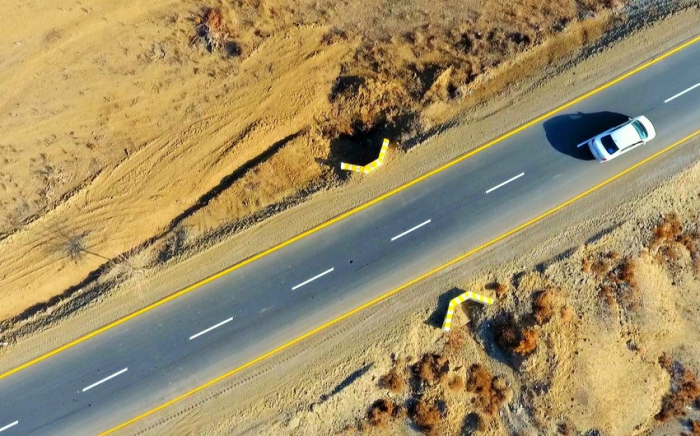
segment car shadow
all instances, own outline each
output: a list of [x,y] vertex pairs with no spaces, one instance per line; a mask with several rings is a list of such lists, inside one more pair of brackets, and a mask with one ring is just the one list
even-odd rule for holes
[[554,117],[544,122],[543,126],[547,138],[554,149],[562,153],[581,160],[593,160],[594,158],[586,145],[578,146],[596,135],[630,120],[627,115],[606,111],[601,112],[587,113],[578,112]]

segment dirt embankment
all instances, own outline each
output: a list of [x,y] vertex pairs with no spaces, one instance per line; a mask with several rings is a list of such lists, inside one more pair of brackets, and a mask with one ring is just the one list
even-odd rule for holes
[[471,0],[456,3],[419,1],[372,4],[363,1],[331,2],[320,8],[303,0],[214,2],[205,10],[196,2],[95,2],[83,7],[61,0],[47,7],[16,2],[5,6],[14,19],[0,33],[3,44],[1,70],[9,80],[0,85],[4,100],[1,106],[0,175],[0,294],[4,302],[0,310],[4,331],[28,320],[60,311],[68,298],[92,300],[127,279],[137,279],[161,268],[170,258],[195,250],[307,198],[310,194],[342,183],[347,177],[337,171],[338,161],[372,159],[384,134],[400,141],[404,149],[449,120],[453,115],[568,54],[626,18],[615,2],[564,1],[544,4],[528,1],[482,3]]

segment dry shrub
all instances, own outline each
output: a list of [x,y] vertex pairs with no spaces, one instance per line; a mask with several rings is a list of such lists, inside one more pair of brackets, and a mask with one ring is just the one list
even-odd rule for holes
[[586,274],[591,272],[591,259],[587,257],[586,257],[582,259],[582,262],[581,271]]
[[653,250],[657,249],[661,246],[675,241],[680,235],[682,231],[682,225],[677,215],[673,213],[664,217],[659,224],[654,227],[652,239],[649,248]]
[[604,299],[609,307],[613,307],[617,304],[615,291],[612,286],[606,284],[600,285],[599,294],[599,298]]
[[548,290],[537,293],[533,303],[533,311],[537,324],[542,325],[550,321],[554,312],[554,298],[551,290]]
[[452,355],[458,354],[462,349],[467,340],[467,336],[465,330],[461,328],[454,328],[449,331],[445,345],[446,351]]
[[521,332],[515,321],[511,316],[499,328],[495,335],[495,339],[498,346],[502,349],[508,351],[512,351],[519,344],[522,339]]
[[609,307],[614,307],[619,304],[623,309],[631,311],[635,311],[640,308],[641,300],[641,294],[636,277],[636,265],[632,259],[625,259],[622,263],[608,273],[604,281],[599,287],[599,298],[604,299]]
[[608,259],[613,263],[618,261],[621,257],[621,256],[618,252],[612,251],[610,252],[609,252],[604,256]]
[[691,426],[691,431],[692,431],[691,435],[696,436],[700,436],[700,421],[692,421]]
[[641,299],[641,295],[635,275],[636,266],[632,260],[627,259],[617,268],[609,274],[609,279],[617,286],[617,294],[619,303],[627,310],[635,310],[639,308]]
[[560,312],[560,318],[563,323],[567,323],[567,324],[573,321],[575,314],[573,308],[568,304],[561,307]]
[[417,377],[424,383],[431,385],[437,382],[442,382],[446,380],[449,372],[449,362],[447,358],[438,354],[424,354],[421,360],[414,365],[413,370]]
[[204,44],[207,50],[211,52],[224,49],[231,54],[238,54],[235,49],[235,45],[230,39],[231,33],[224,20],[221,10],[216,8],[204,8],[199,16],[195,17],[195,34],[189,43],[192,45],[199,40]]
[[334,27],[324,34],[321,40],[321,43],[326,46],[335,44],[335,43],[348,40],[348,36],[346,32],[336,27]]
[[522,339],[518,345],[513,351],[517,354],[524,356],[532,353],[536,349],[537,345],[538,334],[537,331],[532,328],[527,328],[522,331]]
[[698,246],[698,240],[700,240],[700,234],[694,233],[691,235],[685,234],[680,237],[678,242],[686,248],[690,254],[693,266],[694,272],[696,276],[700,275],[700,250]]
[[689,252],[695,274],[700,276],[700,251],[698,247],[698,240],[700,236],[697,232],[691,233],[683,233],[683,226],[678,216],[673,213],[664,217],[658,225],[654,227],[652,239],[649,244],[650,251],[654,252],[654,258],[661,264],[668,264],[683,257],[682,249],[684,248]]
[[403,377],[399,373],[395,367],[390,369],[388,373],[381,377],[379,381],[381,386],[395,393],[403,391],[405,384]]
[[610,268],[609,260],[605,259],[601,259],[594,262],[591,267],[591,271],[598,277],[600,277],[604,275],[609,272]]
[[438,405],[438,401],[429,402],[424,399],[422,399],[416,403],[412,410],[411,417],[416,425],[426,434],[438,434],[439,426],[442,422],[443,416]]
[[511,315],[496,333],[495,337],[497,345],[503,350],[523,356],[526,356],[531,353],[536,349],[538,334],[533,328],[524,328],[520,327]]
[[568,424],[564,423],[559,423],[557,426],[557,433],[564,436],[570,436],[574,434],[573,430]]
[[474,364],[469,368],[466,390],[474,395],[472,402],[477,408],[487,415],[491,417],[495,416],[499,409],[505,402],[510,400],[511,393],[504,380],[498,377],[493,377],[485,366],[478,364]]
[[367,415],[367,421],[371,427],[382,429],[386,429],[392,420],[401,416],[403,407],[397,406],[394,402],[384,399],[376,400],[369,409]]
[[463,389],[465,385],[465,382],[463,377],[459,375],[456,375],[452,377],[452,379],[448,382],[448,386],[452,391],[457,392]]
[[693,372],[683,367],[679,364],[675,365],[665,353],[658,359],[661,365],[671,376],[671,391],[663,398],[661,411],[654,416],[656,420],[664,422],[677,417],[685,416],[687,406],[700,397],[700,384]]
[[499,300],[504,298],[508,289],[508,285],[501,283],[495,283],[493,288],[496,295],[496,296]]

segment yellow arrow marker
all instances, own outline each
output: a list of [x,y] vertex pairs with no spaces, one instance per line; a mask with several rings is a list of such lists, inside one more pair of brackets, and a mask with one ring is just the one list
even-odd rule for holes
[[370,163],[364,166],[350,164],[343,162],[341,164],[341,170],[353,171],[362,173],[366,174],[371,172],[378,168],[382,165],[389,146],[390,141],[385,138],[379,154],[378,158]]
[[485,304],[492,305],[493,303],[493,298],[488,297],[472,292],[465,292],[450,301],[445,319],[442,328],[445,332],[450,332],[452,319],[456,306],[468,300],[475,301]]

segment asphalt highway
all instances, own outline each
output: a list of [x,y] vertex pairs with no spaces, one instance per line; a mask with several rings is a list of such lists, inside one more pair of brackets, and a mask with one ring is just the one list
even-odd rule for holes
[[[359,212],[161,306],[16,373],[0,379],[0,436],[33,434],[68,435],[95,434],[110,429],[203,384],[491,240],[612,177],[700,128],[700,42],[695,44],[445,170]],[[657,128],[657,139],[609,162],[597,163],[586,149],[576,146],[597,133],[636,115],[646,115]],[[698,155],[698,147],[688,146],[684,152]]]

